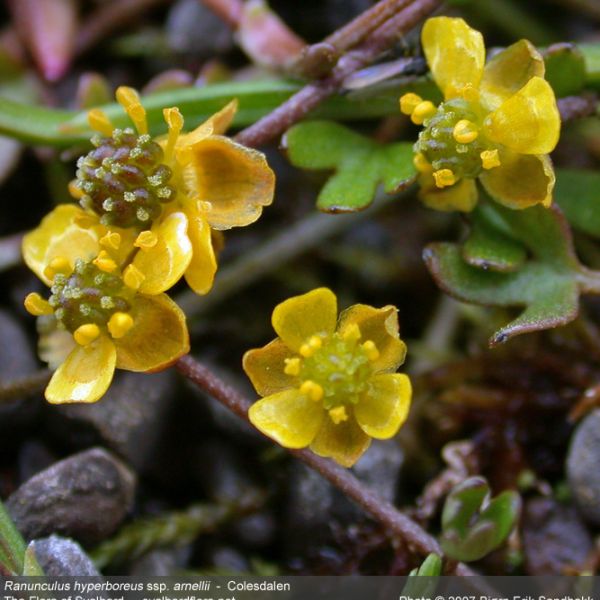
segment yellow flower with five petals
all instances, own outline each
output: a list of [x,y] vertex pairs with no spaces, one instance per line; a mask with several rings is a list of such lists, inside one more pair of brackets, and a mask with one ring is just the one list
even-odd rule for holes
[[262,348],[248,351],[243,358],[243,367],[261,398],[249,410],[249,419],[259,430],[285,447],[298,449],[309,446],[316,454],[332,458],[345,467],[351,467],[368,448],[372,438],[385,439],[394,436],[407,417],[411,396],[411,385],[408,376],[394,372],[404,360],[406,347],[399,337],[399,328],[396,307],[388,306],[379,309],[359,304],[352,306],[337,316],[337,298],[328,288],[319,288],[305,294],[288,299],[277,306],[273,312],[272,324],[279,337]]
[[[96,216],[102,224],[121,233],[127,229],[135,232],[135,246],[140,249],[133,259],[133,264],[144,276],[140,291],[153,295],[159,289],[173,286],[183,274],[194,291],[200,294],[208,293],[212,285],[217,266],[213,240],[214,232],[247,225],[259,218],[263,208],[272,202],[274,191],[274,175],[262,153],[234,142],[223,135],[235,115],[237,102],[233,101],[190,133],[183,133],[183,118],[177,108],[166,108],[163,112],[168,129],[167,135],[154,139],[149,135],[146,113],[135,90],[122,86],[115,94],[137,129],[116,129],[105,114],[97,108],[89,112],[89,123],[99,134],[93,138],[94,149],[78,161],[77,178],[71,187],[72,192],[86,211]],[[179,227],[167,226],[166,222],[173,213],[178,215]]]
[[552,164],[548,155],[556,146],[560,131],[560,119],[553,90],[544,77],[545,68],[542,56],[527,40],[521,40],[500,52],[485,64],[485,47],[481,33],[471,28],[461,18],[435,17],[425,23],[422,33],[422,46],[433,77],[444,96],[444,101],[437,107],[413,93],[406,94],[400,98],[400,108],[416,124],[425,125],[415,146],[415,165],[420,174],[420,197],[428,206],[441,210],[471,211],[476,204],[478,196],[475,180],[479,179],[483,187],[496,201],[510,208],[520,209],[539,204],[550,206],[555,179]]
[[61,205],[44,218],[40,226],[24,237],[23,254],[26,264],[52,289],[48,300],[37,293],[30,293],[25,300],[25,307],[32,314],[52,322],[40,342],[40,347],[53,349],[52,355],[46,357],[56,370],[46,389],[45,396],[50,403],[95,402],[107,391],[116,368],[142,372],[152,372],[166,368],[189,351],[189,339],[184,315],[177,305],[161,289],[150,295],[139,292],[140,273],[134,265],[123,263],[116,234],[107,230],[102,225],[83,227],[77,223],[81,219],[80,209],[73,205]]

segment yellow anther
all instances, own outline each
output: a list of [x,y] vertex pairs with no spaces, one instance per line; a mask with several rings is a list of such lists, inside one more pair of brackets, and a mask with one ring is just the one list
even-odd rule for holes
[[324,393],[323,388],[318,384],[310,380],[305,380],[300,387],[300,392],[305,395],[310,399],[316,402],[322,400]]
[[342,405],[331,409],[328,412],[330,417],[334,424],[337,425],[343,422],[348,420],[347,412],[345,406]]
[[73,220],[76,225],[84,229],[88,229],[98,224],[98,219],[88,214],[83,213],[79,213],[75,215]]
[[322,341],[321,337],[314,335],[309,339],[307,343],[303,344],[300,349],[300,354],[305,357],[309,357],[313,355],[316,350],[322,346]]
[[421,173],[429,173],[433,171],[433,167],[422,153],[416,153],[413,159],[413,163],[416,169]]
[[452,185],[456,183],[456,178],[453,172],[449,169],[443,169],[433,172],[433,176],[435,181],[435,185],[439,188],[443,188]]
[[177,107],[163,109],[163,115],[168,127],[168,136],[164,151],[165,161],[170,161],[176,142],[183,127],[184,121],[182,115]]
[[420,96],[414,93],[407,93],[400,97],[399,103],[400,105],[400,110],[403,114],[410,115],[412,114],[414,110],[423,100]]
[[361,338],[361,334],[359,326],[354,322],[347,327],[342,335],[343,341],[357,341]]
[[134,290],[138,290],[145,278],[145,276],[137,267],[130,263],[126,268],[123,274],[123,279],[126,286]]
[[91,128],[96,131],[107,137],[111,137],[114,129],[114,126],[106,114],[101,109],[93,109],[88,112],[88,122]]
[[122,86],[116,90],[116,98],[127,113],[134,124],[137,130],[140,135],[147,134],[148,130],[146,116],[146,112],[142,105],[138,94],[133,88]]
[[295,376],[299,376],[301,366],[301,362],[299,358],[295,357],[296,358],[288,358],[284,359],[285,364],[284,371],[285,375]]
[[141,248],[143,250],[147,250],[156,246],[158,240],[158,236],[153,232],[149,230],[140,232],[135,241],[134,246]]
[[37,293],[30,293],[25,297],[24,304],[25,308],[31,315],[36,316],[49,315],[53,313],[53,309],[51,305]]
[[434,104],[430,101],[423,101],[417,105],[412,113],[411,117],[411,121],[415,124],[420,125],[427,119],[435,114],[437,109]]
[[92,261],[99,269],[107,273],[111,273],[117,269],[117,265],[115,261],[111,258],[105,250],[101,250],[97,257]]
[[474,123],[465,119],[463,119],[458,121],[454,127],[453,132],[453,136],[456,141],[461,144],[467,144],[475,140],[478,136],[478,129]]
[[97,324],[89,323],[81,326],[77,328],[73,334],[74,339],[79,345],[83,346],[87,345],[92,342],[98,338],[100,334],[100,330]]
[[500,162],[498,150],[494,149],[495,150],[488,150],[481,152],[480,157],[482,161],[482,168],[488,170],[500,166],[501,162]]
[[133,318],[128,313],[120,312],[116,312],[109,319],[107,326],[110,333],[113,338],[121,338],[133,327],[134,323]]
[[367,340],[361,345],[364,351],[370,361],[378,360],[380,353],[375,343],[371,340]]
[[104,236],[100,238],[99,243],[106,248],[109,248],[114,250],[118,250],[120,246],[121,242],[121,235],[116,232],[107,232]]
[[480,96],[478,88],[471,84],[467,84],[458,90],[458,95],[465,100],[470,102],[474,102],[479,100]]
[[85,195],[85,192],[77,186],[77,180],[71,180],[68,184],[68,191],[71,196],[75,199],[78,200],[83,196]]
[[44,269],[44,274],[48,279],[53,280],[56,274],[60,274],[67,275],[71,273],[72,269],[71,265],[67,258],[63,257],[54,257]]

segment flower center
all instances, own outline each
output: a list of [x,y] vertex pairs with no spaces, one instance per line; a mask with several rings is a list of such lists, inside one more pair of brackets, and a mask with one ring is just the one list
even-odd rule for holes
[[460,98],[455,98],[441,104],[433,116],[426,120],[424,129],[420,132],[418,140],[415,145],[415,152],[423,154],[435,172],[447,169],[453,173],[456,180],[463,178],[476,178],[481,172],[483,168],[481,153],[489,148],[489,144],[482,135],[480,128],[480,117],[469,102]]
[[316,401],[321,401],[335,424],[347,420],[346,406],[357,404],[373,373],[372,361],[378,359],[379,353],[373,341],[368,340],[361,343],[361,335],[358,326],[352,325],[341,335],[337,332],[330,336],[325,337],[314,335],[300,348],[300,357],[286,359],[285,372],[290,375],[298,376],[301,381],[300,391]]
[[146,227],[161,214],[163,204],[174,199],[176,191],[172,186],[167,185],[172,175],[171,169],[163,163],[164,155],[162,148],[146,134],[136,135],[132,129],[115,129],[110,137],[95,136],[91,139],[95,149],[79,159],[78,165],[76,185],[83,193],[80,202],[82,207],[98,214],[102,223],[107,226],[130,227]]

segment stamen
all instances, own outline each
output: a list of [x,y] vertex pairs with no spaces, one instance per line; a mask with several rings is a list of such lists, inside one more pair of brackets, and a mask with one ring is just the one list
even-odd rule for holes
[[134,242],[134,246],[142,249],[143,250],[148,250],[156,245],[158,241],[158,236],[153,232],[149,230],[141,231]]
[[347,327],[342,335],[343,340],[348,342],[353,341],[357,341],[361,338],[361,334],[359,326],[354,322]]
[[298,376],[300,372],[301,362],[299,358],[295,357],[296,358],[288,358],[284,359],[285,366],[284,369],[284,374],[292,376]]
[[475,124],[470,121],[466,119],[462,119],[457,122],[453,130],[453,136],[456,141],[460,144],[467,144],[475,140],[478,136],[478,130]]
[[89,323],[81,326],[77,328],[73,334],[75,340],[80,346],[85,346],[92,342],[98,338],[100,334],[100,330],[97,324]]
[[68,183],[68,190],[70,194],[73,198],[78,200],[82,198],[86,193],[78,186],[76,178]]
[[423,101],[417,105],[413,111],[411,116],[411,120],[414,124],[419,125],[423,124],[424,121],[435,114],[437,109],[434,104],[430,101]]
[[110,137],[113,133],[114,127],[107,115],[101,109],[93,109],[88,112],[88,123],[92,129],[100,133],[106,137]]
[[329,415],[334,424],[337,425],[349,419],[347,413],[345,406],[342,405],[329,410]]
[[110,248],[114,250],[118,250],[120,246],[121,242],[121,235],[116,232],[107,232],[101,239],[100,237],[99,243],[106,248]]
[[146,117],[146,112],[141,103],[139,96],[135,90],[126,86],[122,86],[117,89],[116,94],[117,101],[118,101],[127,113],[134,124],[139,134],[143,135],[148,133],[148,129]]
[[458,95],[465,100],[470,102],[474,102],[479,101],[480,94],[478,88],[473,85],[474,84],[469,83],[464,86],[458,91]]
[[482,161],[482,167],[487,170],[500,166],[501,164],[499,157],[498,149],[488,150],[481,152],[480,157]]
[[24,303],[25,308],[31,315],[36,316],[49,315],[53,313],[53,308],[48,301],[44,299],[37,293],[31,293],[26,296]]
[[433,173],[435,184],[438,188],[442,188],[456,184],[456,178],[453,172],[449,169],[441,169]]
[[416,169],[421,173],[428,173],[432,172],[433,168],[426,158],[423,153],[416,153],[413,159],[413,163]]
[[137,267],[130,263],[126,268],[123,274],[123,278],[125,285],[131,289],[135,290],[139,289],[145,278],[145,276]]
[[420,96],[414,93],[407,93],[400,97],[400,111],[404,114],[411,115],[415,109],[423,100]]
[[56,275],[59,274],[67,275],[71,273],[72,268],[67,258],[63,257],[54,257],[49,263],[44,270],[44,274],[48,279],[53,280]]
[[375,343],[371,340],[366,340],[362,345],[362,347],[370,361],[374,361],[378,359],[380,355],[380,353]]
[[117,265],[115,261],[111,258],[105,250],[102,250],[98,255],[92,262],[101,270],[107,273],[111,273],[117,269]]
[[108,322],[107,326],[110,333],[113,338],[120,338],[127,334],[134,324],[134,320],[128,313],[120,312],[116,312],[111,317]]
[[183,127],[184,121],[182,116],[178,108],[175,107],[171,108],[167,108],[163,110],[163,115],[168,127],[168,139],[164,151],[165,161],[170,162],[172,158],[174,148],[180,133]]
[[86,229],[88,229],[98,224],[98,220],[91,216],[92,215],[78,213],[80,214],[75,215],[74,219],[74,223],[80,227]]
[[307,343],[303,344],[300,349],[300,354],[306,358],[312,356],[316,350],[322,346],[322,341],[321,337],[315,335],[310,338]]
[[302,383],[299,391],[304,394],[310,399],[316,402],[320,401],[323,397],[324,393],[323,388],[318,384],[311,380],[307,380]]

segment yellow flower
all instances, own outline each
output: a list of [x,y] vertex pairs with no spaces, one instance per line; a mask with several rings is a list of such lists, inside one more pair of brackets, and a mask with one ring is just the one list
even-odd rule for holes
[[424,124],[415,147],[415,165],[420,174],[421,198],[428,206],[441,210],[471,211],[477,202],[476,178],[495,200],[508,207],[521,209],[541,203],[546,206],[551,205],[555,176],[548,154],[556,146],[560,131],[560,119],[553,90],[544,77],[545,67],[541,54],[526,40],[521,40],[497,54],[485,65],[485,49],[482,35],[459,18],[435,17],[426,22],[422,32],[422,44],[433,78],[444,94],[444,100],[438,107],[414,94],[405,94],[400,100],[400,108],[416,124]]
[[78,225],[81,210],[73,205],[62,205],[50,213],[35,230],[25,236],[23,243],[23,254],[27,265],[52,289],[48,301],[35,292],[25,298],[25,307],[32,314],[44,319],[43,326],[46,331],[40,343],[44,356],[56,370],[45,392],[47,400],[52,403],[95,402],[106,392],[116,368],[134,371],[149,372],[164,369],[190,350],[184,313],[161,289],[152,294],[139,293],[142,276],[134,265],[121,262],[117,234],[105,230],[101,225],[85,228]]
[[394,436],[407,417],[411,395],[411,385],[407,375],[394,373],[405,358],[406,347],[399,337],[397,309],[390,305],[379,309],[359,304],[350,307],[337,318],[337,299],[328,288],[319,288],[303,295],[290,298],[277,306],[273,312],[272,324],[279,337],[262,348],[248,351],[243,358],[243,366],[259,395],[265,396],[249,408],[250,421],[261,431],[285,447],[298,449],[309,446],[316,454],[332,458],[344,467],[352,466],[368,448],[371,438],[386,439]]
[[[177,108],[166,108],[163,112],[168,128],[168,135],[153,139],[149,135],[145,111],[136,92],[132,88],[122,87],[117,90],[117,97],[137,129],[115,129],[106,115],[97,108],[89,112],[89,124],[100,133],[91,140],[96,148],[78,161],[77,179],[71,187],[73,193],[87,211],[98,216],[102,224],[115,229],[130,229],[137,232],[136,245],[140,250],[132,262],[144,275],[143,292],[153,294],[167,279],[172,286],[183,274],[194,291],[201,294],[207,293],[212,285],[217,266],[211,231],[247,225],[259,218],[263,208],[272,202],[274,190],[274,175],[262,153],[236,143],[222,135],[233,119],[237,106],[235,100],[190,133],[182,133],[184,119]],[[179,227],[165,227],[165,221],[173,214],[179,215]]]

